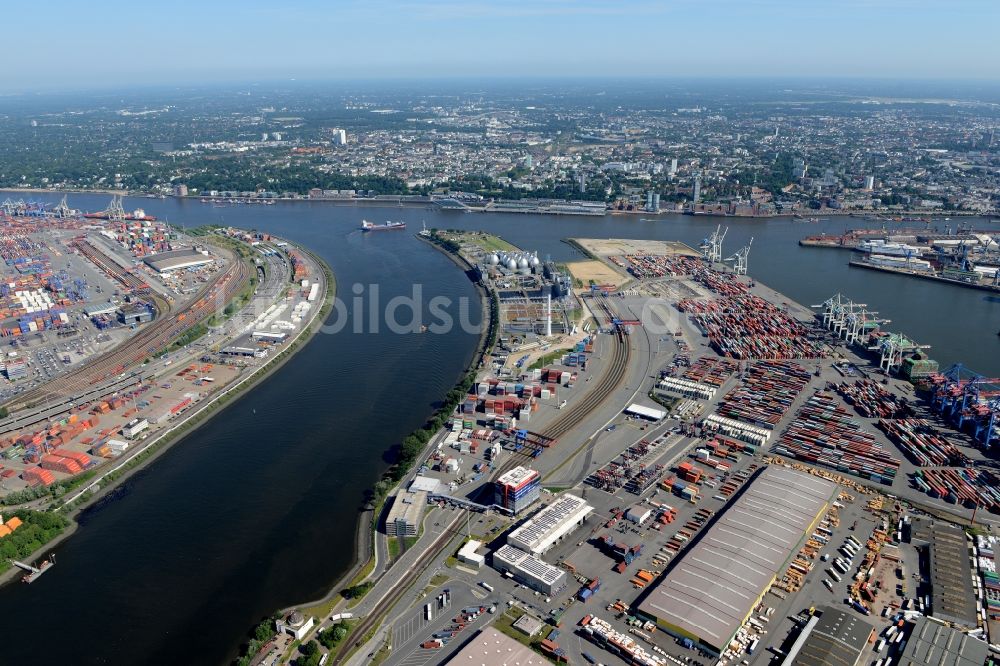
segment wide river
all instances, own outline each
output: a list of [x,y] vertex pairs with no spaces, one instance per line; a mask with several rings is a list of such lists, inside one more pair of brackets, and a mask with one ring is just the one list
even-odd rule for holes
[[[249,628],[275,609],[323,595],[351,562],[357,517],[366,491],[386,467],[385,452],[424,419],[473,357],[476,336],[456,328],[448,334],[397,334],[381,332],[319,334],[280,371],[128,481],[112,497],[82,514],[80,530],[56,550],[59,565],[33,586],[9,585],[0,590],[0,617],[33,622],[39,629],[5,645],[0,663],[146,664],[220,664],[232,659]],[[333,266],[341,296],[349,298],[355,285],[378,285],[383,303],[421,284],[423,303],[435,296],[470,300],[474,319],[481,315],[473,286],[446,257],[412,237],[419,226],[489,230],[528,250],[561,262],[580,257],[563,239],[573,237],[678,239],[695,246],[720,222],[730,227],[723,251],[729,255],[753,237],[750,274],[806,306],[840,292],[893,320],[892,327],[931,347],[930,354],[945,366],[958,360],[983,373],[1000,376],[1000,300],[984,292],[848,267],[846,251],[798,247],[799,238],[822,231],[839,232],[862,223],[840,217],[816,225],[788,220],[725,220],[672,216],[650,221],[625,216],[596,218],[465,214],[410,208],[360,208],[309,202],[217,207],[197,201],[126,199],[126,210],[143,207],[151,214],[190,226],[214,222],[280,234],[311,249]],[[363,216],[375,222],[404,219],[409,231],[363,235],[356,230]],[[103,210],[109,196],[70,194],[69,205],[85,210]],[[973,226],[1000,232],[1000,226],[976,219]],[[10,195],[56,202],[57,195]]]

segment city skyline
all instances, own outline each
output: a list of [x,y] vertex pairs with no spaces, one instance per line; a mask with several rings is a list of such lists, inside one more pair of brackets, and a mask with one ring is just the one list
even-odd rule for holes
[[[99,3],[102,10],[58,0],[47,4],[59,21],[43,26],[44,49],[38,48],[39,30],[16,31],[6,39],[10,52],[23,54],[21,66],[9,68],[0,78],[8,93],[38,89],[296,79],[322,80],[475,77],[586,77],[599,76],[692,77],[830,77],[994,79],[1000,57],[988,49],[990,27],[1000,16],[1000,7],[984,0],[965,0],[945,5],[923,0],[823,0],[805,5],[784,0],[679,2],[564,0],[459,3],[443,0],[421,3],[398,0],[350,1],[330,6],[312,0],[279,9],[261,2],[198,4],[185,0],[166,6],[130,4],[115,0]],[[36,24],[35,8],[14,6],[8,10],[12,25]]]

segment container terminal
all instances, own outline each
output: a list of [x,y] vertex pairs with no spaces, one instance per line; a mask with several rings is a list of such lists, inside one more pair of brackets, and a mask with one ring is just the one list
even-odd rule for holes
[[[992,475],[1000,382],[957,366],[941,370],[926,347],[889,328],[889,320],[840,294],[809,309],[749,278],[750,247],[723,253],[721,228],[701,249],[659,241],[574,239],[592,259],[565,267],[572,285],[553,312],[568,314],[570,335],[549,329],[549,307],[513,318],[465,399],[387,506],[377,529],[372,590],[351,608],[350,630],[366,639],[331,652],[328,663],[501,663],[524,648],[556,663],[665,664],[919,663],[941,653],[981,664],[1000,641],[1000,595],[991,530],[999,515]],[[493,292],[514,277],[529,279],[532,255],[492,237],[467,233],[449,238],[469,266],[508,266],[471,272]],[[337,624],[345,606],[334,604],[329,616],[315,617],[318,630]],[[412,511],[412,502],[426,503],[426,513]]]
[[[197,413],[246,380],[307,327],[325,299],[326,275],[313,259],[280,239],[231,228],[197,230],[189,234],[140,213],[126,215],[117,196],[106,211],[85,216],[65,204],[30,215],[0,215],[0,256],[3,260],[0,294],[0,395],[5,411],[0,421],[0,489],[11,508],[44,508],[50,487],[64,487],[57,506],[71,503]],[[32,581],[54,563],[28,568]],[[0,527],[0,541],[14,531],[9,522]]]
[[810,236],[798,241],[803,246],[849,249],[861,255],[848,261],[851,266],[894,273],[990,291],[1000,291],[1000,240],[994,233],[960,228],[953,233],[949,229],[944,233],[906,229],[901,229],[890,232],[884,228],[879,231],[868,229],[851,230],[840,236],[824,235]]

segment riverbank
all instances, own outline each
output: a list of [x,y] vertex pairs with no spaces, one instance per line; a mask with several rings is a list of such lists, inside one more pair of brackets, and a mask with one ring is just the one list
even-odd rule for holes
[[[331,310],[336,291],[336,280],[331,268],[320,258],[304,248],[292,246],[308,256],[324,274],[322,304],[306,325],[287,341],[281,351],[243,377],[188,412],[185,418],[146,441],[129,457],[103,473],[73,494],[50,505],[48,509],[62,512],[70,522],[69,526],[55,538],[36,549],[27,561],[32,562],[72,536],[80,526],[76,519],[81,512],[107,497],[134,475],[144,469],[168,450],[196,431],[278,370],[310,341],[322,327],[322,323]],[[13,568],[0,574],[0,586],[10,582],[19,571]]]
[[[411,194],[377,195],[382,198],[310,198],[305,195],[291,197],[257,198],[210,196],[194,194],[182,196],[171,194],[155,194],[115,189],[77,189],[71,190],[7,187],[0,188],[0,192],[59,195],[82,194],[105,194],[147,199],[171,199],[179,201],[190,201],[223,206],[251,206],[269,203],[300,203],[305,202],[331,204],[336,206],[369,208],[394,207],[410,209],[431,208],[443,212],[511,214],[525,214],[555,217],[587,218],[608,216],[619,217],[639,216],[660,219],[681,215],[698,218],[746,219],[751,221],[790,218],[799,215],[840,218],[849,217],[866,221],[895,223],[904,221],[895,219],[898,211],[881,210],[865,211],[834,209],[812,210],[796,213],[786,212],[763,215],[737,215],[704,211],[676,210],[664,210],[658,211],[605,209],[602,213],[552,210],[542,207],[523,210],[504,208],[498,210],[490,206],[468,206],[464,208],[441,207],[427,195]],[[917,216],[943,220],[953,217],[1000,217],[1000,211],[987,213],[961,210],[947,211],[922,209],[905,211],[906,217]],[[499,199],[491,202],[496,205],[524,203],[522,199]],[[568,204],[574,200],[564,200]]]
[[[343,589],[365,583],[377,584],[390,569],[393,562],[388,553],[384,554],[385,563],[381,561],[378,545],[378,525],[384,515],[387,505],[384,499],[394,493],[413,472],[411,467],[381,498],[375,490],[377,501],[374,506],[366,508],[359,518],[358,526],[355,538],[353,563],[322,598],[293,605],[282,610],[282,614],[297,610],[307,614],[310,609],[318,613],[322,612],[324,616],[315,618],[318,632],[329,614],[341,609],[341,605],[349,602],[340,595]],[[460,377],[467,378],[478,371],[495,343],[494,324],[498,316],[497,305],[491,292],[472,276],[474,267],[460,255],[451,251],[427,235],[417,233],[416,238],[435,248],[451,260],[454,265],[463,271],[473,284],[481,299],[484,322],[489,321],[490,325],[482,326],[473,359]],[[423,454],[438,438],[441,429],[437,429],[423,449]],[[441,411],[436,410],[428,418],[428,423]]]

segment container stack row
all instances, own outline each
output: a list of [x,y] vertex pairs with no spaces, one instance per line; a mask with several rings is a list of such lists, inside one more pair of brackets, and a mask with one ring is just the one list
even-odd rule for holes
[[694,257],[674,255],[659,255],[632,254],[620,256],[615,255],[608,258],[612,263],[626,270],[635,277],[641,279],[651,279],[675,276],[690,275],[702,269],[704,265],[700,259]]
[[785,311],[757,296],[749,294],[727,296],[711,301],[685,299],[679,302],[677,307],[680,311],[690,313],[691,320],[709,339],[711,345],[720,355],[738,359],[776,359],[817,358],[823,355],[822,349],[809,339],[805,326],[788,315]]
[[682,375],[682,379],[719,388],[739,370],[739,363],[728,359],[717,359],[706,357],[698,358]]
[[902,418],[912,415],[913,411],[905,399],[890,392],[874,381],[869,379],[861,379],[854,382],[842,382],[836,386],[837,392],[861,415],[867,418],[893,419]]
[[911,418],[907,419],[880,419],[878,425],[886,434],[889,439],[896,444],[913,463],[921,467],[934,466],[966,466],[970,464],[969,458],[954,444],[942,436],[932,424],[923,419]]
[[959,503],[970,509],[978,506],[993,513],[1000,513],[1000,479],[990,471],[970,468],[944,469],[923,468],[917,470],[914,475],[914,484],[931,497],[942,499],[950,503]]
[[874,481],[886,485],[891,485],[896,476],[900,463],[841,407],[833,395],[818,390],[803,406],[772,450],[775,453],[833,469],[843,473]]
[[750,368],[742,385],[727,393],[717,412],[724,417],[771,429],[775,428],[781,419],[810,380],[810,375],[802,366],[790,362],[769,361],[757,363]]

